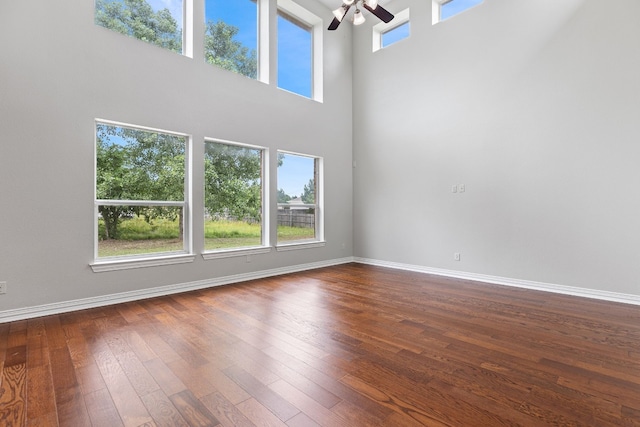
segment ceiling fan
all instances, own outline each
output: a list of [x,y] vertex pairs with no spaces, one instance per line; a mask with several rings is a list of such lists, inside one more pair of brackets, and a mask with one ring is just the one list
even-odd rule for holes
[[390,22],[395,16],[378,4],[378,0],[342,0],[342,5],[337,9],[333,11],[334,17],[327,30],[336,30],[344,18],[351,7],[355,5],[355,12],[352,19],[354,25],[359,25],[365,22],[365,19],[358,5],[359,4],[374,15],[386,23]]

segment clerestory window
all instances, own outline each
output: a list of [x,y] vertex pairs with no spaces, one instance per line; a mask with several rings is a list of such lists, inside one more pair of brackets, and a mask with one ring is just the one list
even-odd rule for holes
[[374,52],[387,47],[410,36],[410,17],[409,8],[395,14],[395,18],[391,22],[387,23],[382,22],[373,26],[373,50]]
[[183,26],[184,18],[184,1],[160,2],[141,0],[96,0],[94,18],[97,25],[157,46],[182,54],[184,42]]
[[439,23],[478,5],[485,0],[433,0],[433,13],[432,20],[433,24]]
[[258,44],[259,38],[258,27],[259,3],[254,0],[205,0],[205,62],[254,79],[258,78]]
[[292,1],[288,0],[278,0],[277,34],[278,60],[277,84],[279,88],[309,98],[322,101],[322,40],[323,28],[321,19]]
[[[268,8],[269,0],[204,0],[203,17],[205,24],[205,30],[202,53],[206,62],[221,68],[270,84],[276,83],[278,88],[321,102],[323,98],[323,20],[292,0],[277,0],[277,16],[272,20],[273,9]],[[194,16],[194,0],[95,0],[94,24],[193,58]],[[269,56],[271,42],[277,43],[277,59]],[[270,68],[277,69],[277,76],[270,76]],[[270,28],[271,22],[275,22],[277,27]],[[270,66],[275,60],[278,67]]]

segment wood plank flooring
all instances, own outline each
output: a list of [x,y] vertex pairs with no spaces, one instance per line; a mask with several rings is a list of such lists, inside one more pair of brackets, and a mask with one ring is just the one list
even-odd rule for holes
[[640,426],[640,307],[450,279],[357,264],[349,264],[166,297],[4,324],[0,324],[0,426],[350,426]]

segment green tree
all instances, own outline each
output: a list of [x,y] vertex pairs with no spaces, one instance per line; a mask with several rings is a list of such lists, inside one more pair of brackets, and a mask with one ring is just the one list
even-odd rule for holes
[[210,215],[226,217],[231,216],[241,220],[251,219],[257,221],[261,221],[261,154],[259,150],[245,148],[219,143],[206,143],[205,148],[205,208]]
[[[117,200],[129,199],[127,192],[129,187],[127,170],[124,166],[126,161],[126,153],[123,147],[115,145],[108,144],[107,139],[107,131],[104,126],[98,126],[97,145],[97,159],[96,166],[97,174],[96,191],[97,199]],[[128,215],[132,215],[134,211],[129,207],[115,206],[107,206],[99,205],[98,210],[104,222],[105,226],[104,238],[109,239],[118,239],[118,224],[121,218]]]
[[[97,128],[97,145],[96,168],[97,172],[96,193],[98,199],[111,200],[139,200],[182,201],[184,197],[185,151],[186,142],[184,137],[100,124]],[[103,219],[105,226],[104,239],[118,239],[118,225],[123,218],[139,215],[144,216],[147,221],[155,218],[180,219],[180,230],[183,234],[182,211],[163,207],[109,206],[101,205],[97,208]]]
[[285,203],[292,199],[292,197],[285,193],[286,192],[282,189],[278,189],[277,198],[277,203]]
[[179,53],[182,53],[182,33],[178,24],[167,8],[156,11],[144,0],[96,0],[95,19],[96,24],[121,33]]
[[304,186],[303,193],[301,196],[303,203],[308,204],[314,204],[315,202],[315,182],[314,178],[311,178],[308,183]]
[[117,128],[116,135],[126,141],[127,163],[128,173],[131,177],[129,181],[130,191],[135,200],[149,200],[180,201],[184,200],[185,152],[186,141],[184,137],[136,129],[124,128]]
[[[182,30],[167,8],[156,11],[144,0],[96,0],[95,23],[111,30],[178,52],[182,52]],[[222,21],[215,22],[209,21],[206,23],[205,46],[205,57],[207,62],[228,70],[253,78],[257,78],[257,55],[255,49],[250,49],[234,38],[238,35],[239,29]]]
[[244,75],[251,78],[257,78],[257,60],[256,51],[245,46],[234,38],[239,32],[238,28],[220,20],[217,22],[208,21],[206,25],[205,46],[205,58],[208,63],[216,65],[224,69]]

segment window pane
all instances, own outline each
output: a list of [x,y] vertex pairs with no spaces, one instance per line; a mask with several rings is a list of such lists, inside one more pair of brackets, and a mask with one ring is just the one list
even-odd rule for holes
[[96,189],[97,199],[114,200],[184,201],[185,157],[186,137],[143,130],[102,124],[96,126],[96,167],[97,174]]
[[257,2],[250,0],[205,0],[206,29],[205,40],[205,58],[208,63],[216,65],[224,69],[253,78],[257,78],[257,58],[258,26],[257,22],[258,12]]
[[313,77],[312,68],[312,35],[310,27],[279,10],[278,17],[278,87],[306,97],[311,98],[312,94],[312,81]]
[[382,37],[381,44],[383,48],[388,46],[396,42],[409,37],[410,33],[410,26],[408,21],[384,33],[380,36]]
[[205,250],[210,250],[256,246],[261,246],[262,240],[262,150],[258,149],[206,141],[205,149]]
[[98,257],[106,257],[140,255],[184,251],[183,234],[184,223],[182,207],[142,206],[116,206],[98,205]]
[[482,3],[483,0],[452,0],[441,5],[440,12],[440,20],[444,20]]
[[317,163],[316,158],[285,153],[279,153],[279,164],[277,176],[278,188],[278,242],[312,239],[316,238],[316,222],[317,206],[308,205],[316,205],[316,175]]
[[182,44],[183,0],[96,0],[95,7],[95,23],[106,28],[182,54]]
[[97,241],[98,257],[124,256],[181,251],[185,251],[184,236],[185,225],[184,220],[185,155],[187,138],[183,136],[113,125],[98,123],[96,127],[96,172],[97,224],[98,230]]

